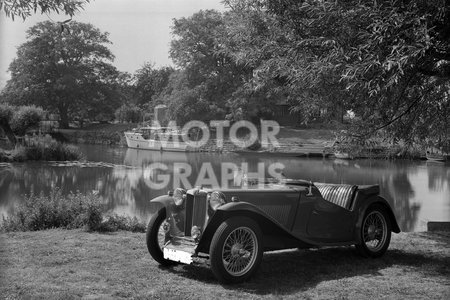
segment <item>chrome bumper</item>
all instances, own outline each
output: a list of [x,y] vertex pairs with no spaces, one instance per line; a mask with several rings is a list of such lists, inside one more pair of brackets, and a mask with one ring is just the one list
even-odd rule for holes
[[196,252],[197,245],[192,237],[172,237],[171,240],[166,243],[163,250],[163,254],[165,259],[190,265],[209,265],[209,260],[208,255]]

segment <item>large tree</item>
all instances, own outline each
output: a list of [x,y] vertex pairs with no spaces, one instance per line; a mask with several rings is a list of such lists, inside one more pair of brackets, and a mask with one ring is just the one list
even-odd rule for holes
[[217,118],[224,118],[228,111],[233,95],[244,82],[244,78],[251,76],[251,70],[244,65],[236,64],[225,50],[225,44],[228,39],[228,34],[226,20],[228,15],[212,10],[200,11],[189,17],[174,20],[172,31],[175,37],[171,44],[170,55],[177,66],[181,69],[180,73],[173,74],[168,87],[163,95],[164,101],[168,103],[175,118],[180,119],[189,119],[185,114],[192,111],[196,117],[205,120],[209,120]]
[[111,63],[114,57],[107,45],[111,43],[108,38],[108,33],[104,33],[92,25],[73,21],[67,24],[63,29],[57,24],[47,21],[31,27],[27,32],[27,41],[18,48],[17,56],[10,65],[11,78],[8,82],[3,92],[3,98],[12,104],[33,104],[38,105],[49,111],[54,111],[60,114],[60,126],[66,128],[72,118],[79,118],[106,113],[112,116],[115,110],[120,104],[120,98],[117,92],[119,73]]
[[238,17],[230,28],[231,35],[239,46],[229,53],[238,61],[252,65],[256,69],[250,83],[255,87],[273,86],[274,81],[278,81],[292,102],[294,108],[305,110],[314,106],[331,108],[335,111],[351,109],[362,119],[356,131],[360,137],[367,137],[381,129],[389,131],[393,137],[409,140],[420,139],[431,136],[443,140],[448,139],[450,107],[449,92],[450,64],[450,2],[443,0],[398,0],[394,1],[360,0],[227,0],[226,3]]

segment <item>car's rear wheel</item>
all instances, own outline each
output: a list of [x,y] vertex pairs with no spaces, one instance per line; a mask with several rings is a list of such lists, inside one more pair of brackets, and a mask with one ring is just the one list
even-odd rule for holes
[[390,243],[391,235],[391,225],[389,216],[384,207],[375,204],[366,211],[361,227],[360,236],[361,243],[355,246],[362,256],[367,257],[380,257],[386,252]]
[[218,228],[213,237],[210,247],[210,254],[211,268],[213,273],[220,282],[227,283],[236,283],[245,281],[253,274],[261,263],[263,252],[263,238],[261,230],[256,222],[249,218],[243,217],[234,217],[224,221]]
[[166,209],[162,207],[159,211],[152,216],[147,226],[146,235],[146,242],[148,250],[151,255],[156,261],[162,265],[166,266],[170,265],[175,264],[175,262],[165,259],[163,253],[163,248],[167,238],[164,228],[167,222],[166,219]]

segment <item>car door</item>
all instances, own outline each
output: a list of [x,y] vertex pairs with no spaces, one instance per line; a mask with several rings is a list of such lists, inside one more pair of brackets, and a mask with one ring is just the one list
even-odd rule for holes
[[352,212],[331,202],[324,200],[318,191],[314,191],[313,193],[303,192],[301,193],[299,206],[293,232],[296,235],[301,236],[318,243],[336,243],[349,241],[353,239],[354,221]]

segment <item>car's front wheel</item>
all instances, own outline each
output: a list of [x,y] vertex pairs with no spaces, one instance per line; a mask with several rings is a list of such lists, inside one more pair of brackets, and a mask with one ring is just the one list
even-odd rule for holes
[[236,283],[245,281],[253,274],[261,263],[263,252],[263,236],[261,230],[256,222],[249,218],[243,217],[234,217],[224,221],[218,228],[212,239],[210,247],[210,254],[211,268],[213,273],[220,282],[227,283]]
[[361,243],[356,245],[356,247],[360,254],[365,257],[380,257],[386,252],[390,243],[391,235],[391,225],[389,216],[383,206],[375,205],[370,207],[365,214],[361,227],[360,236]]
[[175,264],[175,262],[165,259],[163,253],[163,248],[166,241],[166,233],[164,228],[167,224],[166,217],[166,209],[162,207],[159,211],[152,216],[148,224],[146,232],[146,242],[148,250],[151,255],[156,261],[162,265],[166,266],[170,265]]

